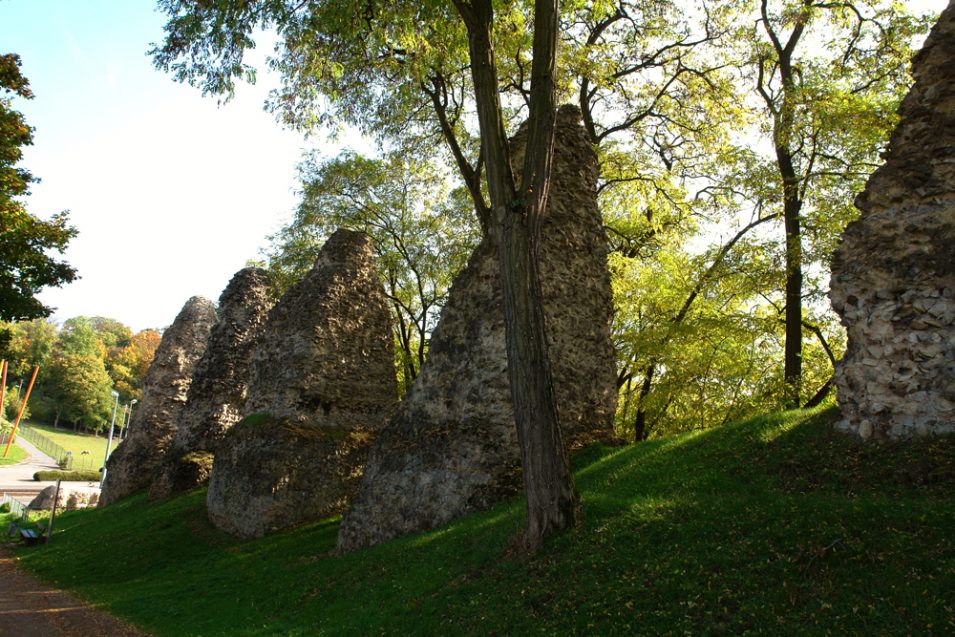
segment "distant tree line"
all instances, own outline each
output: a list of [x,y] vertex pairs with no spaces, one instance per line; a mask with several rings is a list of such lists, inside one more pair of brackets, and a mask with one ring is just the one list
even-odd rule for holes
[[0,358],[8,361],[9,369],[4,414],[7,420],[15,418],[34,366],[39,366],[40,370],[28,404],[30,418],[56,426],[66,426],[91,432],[99,432],[109,426],[114,402],[111,391],[118,391],[121,405],[140,399],[143,381],[161,337],[159,330],[148,329],[135,333],[117,320],[100,317],[74,317],[59,325],[45,319],[0,324],[0,333],[5,335],[5,343],[0,349]]

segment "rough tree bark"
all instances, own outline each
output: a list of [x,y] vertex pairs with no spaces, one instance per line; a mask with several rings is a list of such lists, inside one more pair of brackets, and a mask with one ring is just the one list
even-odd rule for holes
[[577,500],[567,452],[562,440],[547,348],[537,256],[550,179],[556,106],[554,79],[558,26],[558,0],[536,0],[535,11],[531,95],[527,145],[520,186],[515,183],[500,102],[492,34],[494,16],[491,0],[454,1],[468,30],[472,74],[493,217],[493,228],[498,244],[504,305],[510,386],[521,453],[526,503],[525,549],[536,552],[545,538],[574,525],[577,513]]
[[785,289],[784,404],[787,408],[799,408],[802,380],[802,287],[803,277],[800,215],[803,203],[792,144],[795,114],[796,79],[792,61],[794,52],[807,25],[813,0],[804,0],[787,42],[783,44],[771,24],[768,14],[767,0],[761,0],[762,25],[771,41],[776,55],[782,90],[782,99],[779,103],[768,94],[764,85],[763,59],[760,65],[758,89],[773,116],[773,138],[777,165],[783,188],[783,208],[785,239]]

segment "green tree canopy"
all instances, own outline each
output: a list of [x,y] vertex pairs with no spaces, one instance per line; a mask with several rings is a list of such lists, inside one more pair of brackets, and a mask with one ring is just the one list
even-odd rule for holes
[[146,330],[135,334],[120,322],[110,318],[81,316],[69,319],[60,327],[46,319],[0,324],[0,330],[6,330],[10,335],[9,343],[0,353],[0,357],[9,360],[11,370],[8,380],[11,388],[16,388],[20,380],[27,380],[34,366],[40,366],[40,372],[29,402],[36,418],[56,423],[63,419],[83,428],[98,430],[107,421],[113,402],[110,392],[115,389],[123,402],[140,398],[143,381],[160,340],[160,333],[155,330]]

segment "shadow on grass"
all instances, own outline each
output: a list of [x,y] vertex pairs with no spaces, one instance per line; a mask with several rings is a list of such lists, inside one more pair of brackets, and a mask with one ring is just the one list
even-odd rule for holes
[[[160,635],[575,634],[825,634],[833,629],[856,634],[932,633],[924,624],[944,626],[955,588],[955,551],[950,530],[955,523],[949,478],[953,464],[951,443],[874,447],[862,445],[831,431],[833,412],[782,413],[705,432],[626,447],[587,449],[573,458],[584,512],[579,532],[557,537],[530,563],[505,557],[510,540],[523,523],[520,498],[438,529],[347,555],[333,555],[338,519],[327,520],[256,540],[238,540],[216,530],[206,519],[204,489],[161,503],[148,503],[141,494],[99,510],[66,514],[57,519],[60,530],[50,546],[20,552],[28,567]],[[872,604],[871,591],[887,582],[894,586]],[[932,466],[910,472],[928,457]]]

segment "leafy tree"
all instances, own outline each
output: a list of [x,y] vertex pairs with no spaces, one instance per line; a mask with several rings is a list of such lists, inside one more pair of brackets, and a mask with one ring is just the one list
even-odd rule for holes
[[45,369],[51,360],[57,339],[57,328],[55,324],[46,319],[33,319],[35,320],[1,324],[0,330],[5,330],[11,335],[6,348],[0,351],[0,358],[7,360],[10,368],[9,375],[21,378],[28,376],[35,365]]
[[106,347],[94,328],[95,322],[88,317],[80,316],[65,320],[59,332],[56,353],[62,355],[75,355],[92,357],[105,358]]
[[927,30],[929,22],[907,14],[901,3],[885,0],[856,0],[852,2],[829,2],[825,0],[760,0],[755,21],[749,15],[736,41],[748,44],[745,75],[759,101],[759,130],[770,142],[773,173],[768,188],[782,213],[785,245],[782,256],[785,267],[785,350],[784,357],[785,405],[799,406],[803,390],[803,328],[806,292],[804,278],[811,263],[826,262],[842,227],[856,214],[851,202],[879,161],[878,156],[896,122],[895,110],[910,81],[907,73],[913,38]]
[[[725,414],[746,415],[746,409],[769,409],[775,404],[817,403],[830,391],[833,367],[844,337],[825,301],[827,259],[845,223],[855,214],[850,202],[877,161],[876,155],[894,121],[894,110],[909,80],[904,72],[911,39],[927,26],[886,3],[814,3],[801,1],[786,3],[712,3],[722,14],[723,24],[736,23],[735,47],[739,54],[738,113],[746,116],[736,126],[736,147],[719,134],[695,146],[710,177],[691,180],[697,203],[670,217],[679,223],[652,226],[633,214],[611,217],[612,237],[622,256],[642,257],[646,262],[614,268],[633,280],[614,280],[618,291],[617,336],[620,347],[621,423],[624,432],[637,436],[721,423]],[[745,211],[768,221],[728,244],[729,253],[716,243],[697,256],[686,253],[680,245],[692,245],[732,224],[746,230]],[[786,87],[770,31],[788,58],[793,85]],[[707,373],[704,360],[720,361],[723,388]],[[789,244],[769,240],[766,228],[781,222],[781,239],[788,236]],[[734,370],[746,363],[756,377],[745,380]],[[685,292],[680,300],[650,285],[659,285]],[[657,220],[665,206],[656,205],[645,208]],[[681,404],[696,394],[693,408],[679,409]],[[788,361],[777,374],[771,361]],[[713,314],[706,308],[711,301],[723,310]],[[737,350],[731,357],[720,353],[730,345]],[[700,230],[685,222],[695,218],[702,222]],[[730,47],[723,45],[724,59],[732,59]],[[641,206],[651,198],[630,197]],[[780,166],[793,169],[784,180]],[[665,284],[657,277],[670,270]],[[802,19],[802,28],[786,32]],[[681,201],[658,190],[666,200]],[[751,147],[738,147],[740,137]],[[666,264],[682,264],[672,272]]]
[[66,320],[58,334],[55,352],[42,386],[44,396],[55,403],[54,427],[58,425],[61,417],[79,427],[95,430],[100,429],[111,405],[112,382],[106,370],[104,359],[106,350],[93,328],[93,323],[88,317],[77,317]]
[[[372,87],[385,89],[381,95],[409,95],[408,103],[415,103],[422,82],[427,82],[435,69],[470,67],[471,91],[480,132],[479,166],[484,165],[490,204],[485,209],[473,165],[470,173],[460,167],[474,199],[479,221],[495,234],[499,248],[512,396],[522,452],[527,503],[526,541],[533,551],[546,536],[572,525],[576,516],[576,494],[559,428],[544,334],[535,247],[548,193],[555,118],[558,2],[537,0],[531,8],[520,3],[502,4],[497,18],[489,0],[447,3],[372,3],[358,7],[348,0],[305,4],[282,2],[226,2],[201,5],[165,0],[159,3],[170,16],[164,48],[155,50],[157,64],[216,93],[230,92],[234,76],[243,74],[242,51],[253,44],[249,34],[256,24],[277,25],[285,40],[287,80],[294,88],[297,68],[287,62],[297,53],[308,54],[309,77],[368,84],[364,75],[381,73],[382,66],[344,66],[309,49],[316,45],[333,52],[343,50],[356,60],[355,48],[386,59],[399,73],[373,77]],[[533,23],[528,100],[528,139],[521,179],[515,180],[511,166],[497,63],[494,30]],[[294,95],[315,95],[314,87],[302,86]],[[374,109],[358,104],[363,119]]]
[[[5,432],[10,428],[18,415],[23,401],[23,396],[17,389],[16,385],[7,388],[4,398],[2,408],[0,408],[0,424]],[[24,410],[23,415],[23,419],[29,419],[31,414],[29,404]]]
[[111,395],[112,381],[106,371],[103,359],[92,355],[63,351],[54,357],[48,375],[50,380],[47,386],[51,388],[58,407],[54,423],[55,427],[61,417],[80,427],[94,431],[99,431],[106,427],[114,401]]
[[377,160],[347,152],[326,162],[314,156],[299,167],[303,186],[302,200],[292,222],[270,238],[271,246],[267,253],[269,268],[280,292],[302,277],[312,266],[318,249],[336,228],[344,227],[365,232],[372,237],[377,254],[379,269],[395,315],[396,364],[403,388],[407,391],[424,361],[428,340],[446,299],[452,278],[462,267],[477,241],[477,231],[471,218],[466,194],[449,188],[447,176],[430,162],[410,159],[394,152]]
[[12,109],[11,93],[23,99],[32,99],[28,81],[20,73],[20,57],[13,54],[0,55],[0,87],[3,95],[0,99],[0,320],[20,320],[47,316],[53,311],[34,298],[42,288],[72,282],[76,277],[76,270],[66,263],[50,256],[51,252],[63,252],[77,231],[69,225],[66,213],[55,214],[49,221],[43,221],[27,213],[20,198],[29,194],[29,186],[37,180],[27,171],[16,166],[22,157],[22,147],[32,143],[32,129],[27,126],[21,113]]
[[131,329],[119,321],[114,319],[98,316],[89,318],[90,326],[100,342],[107,348],[113,348],[124,347],[128,345],[133,334]]
[[140,400],[142,392],[142,386],[147,372],[151,364],[162,336],[159,331],[147,329],[130,336],[127,344],[121,347],[114,347],[110,349],[106,362],[107,371],[112,379],[115,388],[120,394],[121,402],[128,402],[133,399]]

